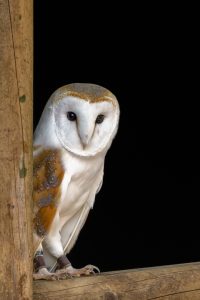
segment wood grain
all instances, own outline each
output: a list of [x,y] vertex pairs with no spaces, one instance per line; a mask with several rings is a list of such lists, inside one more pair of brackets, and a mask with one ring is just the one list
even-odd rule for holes
[[34,282],[33,289],[34,290],[33,299],[42,300],[64,300],[68,299],[73,300],[78,299],[89,300],[91,299],[96,300],[105,299],[109,300],[120,299],[145,300],[161,299],[164,300],[200,300],[200,263],[192,263],[188,264],[170,266],[166,266],[143,269],[104,273],[94,276],[50,282],[48,281],[38,281]]
[[0,235],[0,299],[4,300],[8,299],[23,300],[32,299],[32,250],[31,246],[32,236],[31,230],[32,176],[32,75],[33,71],[32,62],[32,40],[33,36],[32,29],[32,0],[0,0],[0,126]]

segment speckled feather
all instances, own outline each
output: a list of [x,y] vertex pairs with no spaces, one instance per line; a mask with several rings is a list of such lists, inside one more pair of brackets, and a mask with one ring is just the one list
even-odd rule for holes
[[34,229],[38,236],[42,238],[47,234],[49,230],[56,213],[60,197],[60,185],[62,181],[64,174],[64,170],[61,163],[60,156],[60,151],[53,149],[38,149],[40,150],[39,154],[34,157],[33,172],[33,192],[34,214],[34,220],[33,218]]

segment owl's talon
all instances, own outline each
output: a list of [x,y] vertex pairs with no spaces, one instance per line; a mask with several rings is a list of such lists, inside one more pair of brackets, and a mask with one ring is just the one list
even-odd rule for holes
[[[60,274],[65,274],[69,277],[71,278],[83,276],[95,275],[100,272],[99,268],[96,268],[98,267],[92,265],[88,265],[80,269],[73,268],[71,265],[69,266],[56,271],[56,275],[57,273],[59,277]],[[95,272],[96,271],[98,272]]]
[[57,275],[55,273],[51,273],[45,268],[41,268],[37,273],[33,273],[33,280],[58,280]]
[[100,273],[100,269],[97,267],[93,265],[88,265],[84,267],[93,274],[99,273],[98,274]]
[[51,273],[46,269],[48,268],[41,268],[37,273],[33,273],[33,280],[46,280],[50,281],[63,280],[69,278],[68,274],[60,273]]

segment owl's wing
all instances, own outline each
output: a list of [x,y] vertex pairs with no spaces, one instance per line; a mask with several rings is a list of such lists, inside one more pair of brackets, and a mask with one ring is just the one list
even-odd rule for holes
[[[61,231],[61,239],[63,247],[65,254],[68,254],[74,245],[82,228],[84,225],[90,210],[93,206],[95,198],[96,193],[99,191],[102,184],[103,176],[103,167],[96,179],[92,189],[87,200],[81,209],[64,225]],[[43,248],[44,252],[44,255],[46,264],[52,272],[54,270],[56,266],[56,262],[55,258],[51,255],[45,247]]]
[[37,249],[39,245],[42,241],[45,235],[48,233],[54,218],[56,214],[61,191],[60,187],[64,174],[64,170],[61,163],[61,158],[60,151],[55,149],[45,149],[41,147],[37,147],[34,152],[33,173],[33,219],[34,235],[33,244],[34,254]]

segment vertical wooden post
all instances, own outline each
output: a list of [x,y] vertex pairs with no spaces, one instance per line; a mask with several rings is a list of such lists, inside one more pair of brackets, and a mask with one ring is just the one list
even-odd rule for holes
[[31,241],[32,239],[31,226],[32,168],[32,60],[32,15],[33,11],[32,4],[32,0],[0,0],[0,299],[4,300],[9,299],[19,300],[32,299],[32,254]]

